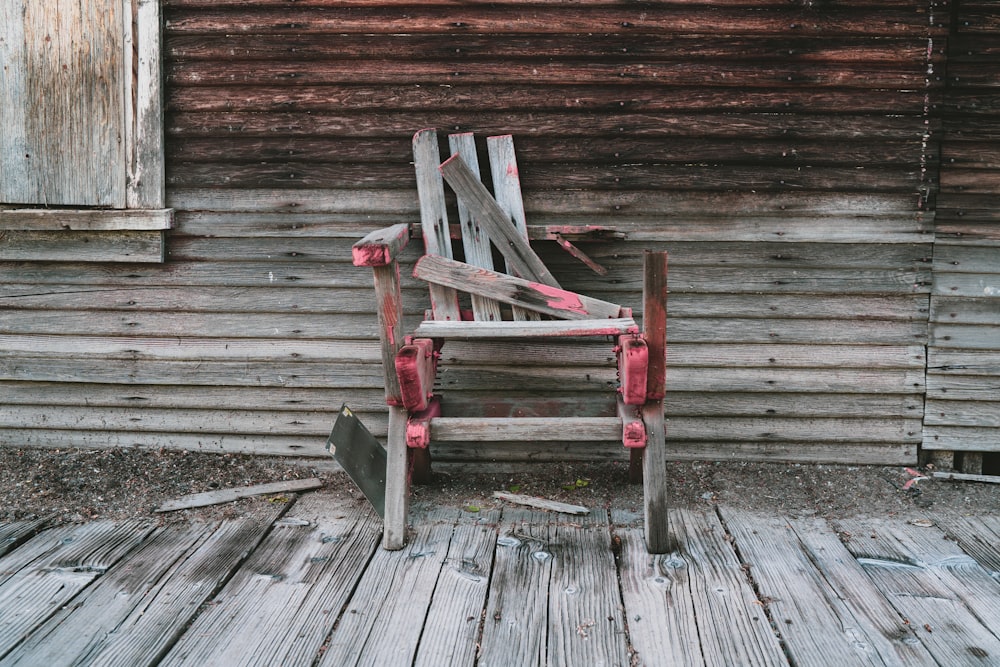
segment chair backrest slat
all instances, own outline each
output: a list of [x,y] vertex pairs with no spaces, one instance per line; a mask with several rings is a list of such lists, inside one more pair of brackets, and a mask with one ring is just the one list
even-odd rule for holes
[[[465,259],[466,263],[488,270],[494,270],[494,264],[490,238],[469,210],[462,199],[458,199],[458,211]],[[481,177],[474,135],[470,133],[449,135],[449,146],[452,154],[458,154],[478,179]],[[474,294],[470,296],[475,321],[500,321],[502,317],[500,304],[492,299]]]
[[[453,258],[442,177],[439,168],[441,162],[436,130],[431,129],[418,131],[413,137],[413,152],[420,209],[421,225],[426,253],[445,257],[449,259]],[[457,291],[448,287],[430,285],[430,295],[433,314],[435,320],[461,320]]]
[[[507,213],[515,227],[524,239],[528,238],[527,228],[513,139],[511,135],[487,137],[487,146],[495,198],[502,209]],[[517,321],[541,320],[541,314],[518,307],[513,307],[513,318]],[[512,272],[508,265],[507,271]]]

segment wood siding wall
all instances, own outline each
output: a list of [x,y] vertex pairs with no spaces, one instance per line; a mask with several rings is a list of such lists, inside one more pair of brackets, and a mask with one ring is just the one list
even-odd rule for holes
[[949,43],[947,70],[947,95],[940,115],[944,118],[941,179],[934,259],[934,279],[932,295],[926,420],[923,445],[925,449],[970,452],[1000,452],[1000,49],[996,40],[1000,25],[1000,8],[993,2],[963,0],[958,4]]
[[[0,385],[4,442],[51,446],[142,445],[318,455],[341,402],[346,401],[378,435],[385,431],[371,276],[350,264],[350,244],[373,227],[418,219],[409,137],[423,127],[515,135],[530,224],[610,224],[627,232],[629,239],[584,248],[611,270],[602,278],[546,242],[538,245],[564,286],[639,308],[641,248],[670,250],[668,439],[674,458],[730,458],[913,464],[921,441],[933,230],[932,200],[939,164],[932,104],[940,92],[948,14],[929,0],[622,2],[421,3],[210,0],[167,0],[165,7],[168,205],[176,209],[167,264],[160,266],[0,263]],[[584,402],[608,410],[604,392],[615,377],[605,351],[596,349],[570,370],[507,365],[449,346],[441,383],[453,409],[519,415],[537,390],[570,387],[567,411]],[[619,443],[584,451],[557,444],[489,454],[509,458],[627,458]],[[405,277],[405,306],[413,323],[426,306],[426,289]],[[480,444],[438,450],[438,458],[462,459]]]

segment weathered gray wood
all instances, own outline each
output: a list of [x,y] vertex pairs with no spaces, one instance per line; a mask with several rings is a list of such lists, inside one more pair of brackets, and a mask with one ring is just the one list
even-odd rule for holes
[[[420,210],[421,225],[426,253],[451,258],[452,252],[442,178],[438,168],[440,157],[436,130],[422,130],[413,136],[413,156]],[[460,316],[456,292],[449,288],[431,287],[431,302],[437,319],[448,320],[459,320]]]
[[957,512],[935,512],[931,514],[935,519],[938,527],[949,535],[963,550],[977,561],[985,569],[993,573],[1000,572],[1000,517],[987,512],[977,515],[967,515]]
[[974,452],[995,452],[1000,451],[1000,434],[996,428],[987,426],[975,427],[936,425],[929,425],[924,428],[924,437],[922,445],[925,449],[935,449]]
[[377,308],[378,333],[381,349],[382,367],[386,401],[392,405],[402,405],[402,392],[395,366],[396,355],[404,344],[402,300],[399,279],[398,264],[392,263],[388,265],[372,267]]
[[494,561],[479,650],[479,665],[486,667],[498,667],[508,665],[534,665],[540,667],[547,664],[548,600],[553,564],[551,515],[545,513],[505,508],[498,532]]
[[105,521],[48,530],[33,538],[16,550],[0,559],[0,609],[5,609],[4,622],[0,629],[0,655],[6,654],[20,644],[26,636],[47,619],[53,611],[70,600],[102,575],[118,561],[143,542],[153,529],[149,524],[137,521],[119,522]]
[[989,656],[998,655],[1000,641],[988,624],[999,615],[998,605],[1000,584],[955,545],[947,540],[939,529],[877,519],[837,520],[837,529],[850,535],[845,544],[885,596],[914,630],[922,643],[940,664],[987,664]]
[[857,633],[857,641],[871,644],[873,651],[884,664],[933,665],[938,664],[916,637],[917,628],[906,622],[865,573],[864,567],[855,560],[842,542],[843,534],[838,535],[824,520],[810,518],[789,519],[789,523],[815,567],[850,610],[858,626],[848,631]]
[[[525,239],[529,238],[517,164],[512,137],[508,135],[487,137],[487,147],[494,193],[497,204],[507,215],[516,229]],[[539,320],[540,315],[514,306],[513,314],[514,320]],[[512,273],[514,269],[507,263],[507,272]]]
[[39,659],[62,665],[83,661],[93,665],[150,665],[179,638],[198,609],[242,563],[246,554],[260,542],[273,519],[285,510],[276,506],[267,518],[234,520],[221,524],[173,524],[160,529],[108,573],[74,598],[74,603],[62,608],[4,660],[5,664],[38,664]]
[[[812,564],[809,555],[786,520],[777,517],[755,514],[729,507],[721,507],[721,514],[727,530],[732,536],[762,599],[767,601],[764,606],[782,639],[791,660],[796,664],[821,664],[834,654],[841,664],[868,665],[892,656],[880,657],[877,643],[865,631],[865,626],[839,596],[837,592]],[[802,599],[809,599],[809,604],[798,604]]]
[[0,261],[84,261],[101,262],[158,263],[163,261],[165,253],[164,234],[161,230],[145,231],[0,231],[3,241],[0,245]]
[[552,563],[549,590],[547,653],[545,664],[588,665],[624,665],[628,663],[624,618],[612,553],[609,547],[610,537],[606,510],[596,510],[586,517],[568,517],[550,526]]
[[54,6],[23,2],[5,3],[0,19],[0,39],[5,45],[0,84],[7,100],[0,110],[0,171],[0,201],[10,203],[124,208],[126,204],[126,145],[120,138],[125,134],[124,38],[125,3],[90,0],[57,10]]
[[383,548],[389,550],[400,550],[406,542],[406,533],[409,499],[409,452],[406,440],[406,434],[408,414],[404,407],[398,406],[390,406],[386,452],[387,456],[385,502],[382,543]]
[[419,259],[414,269],[414,276],[434,284],[447,286],[564,319],[581,320],[589,319],[616,318],[621,317],[621,306],[568,291],[476,267],[472,265],[431,255]]
[[538,509],[574,515],[588,515],[591,511],[585,507],[526,495],[497,491],[492,494],[494,498],[518,505],[522,505]]
[[41,531],[43,527],[51,521],[51,516],[33,519],[4,524],[0,524],[0,557],[19,546],[25,541]]
[[[491,241],[485,230],[480,226],[476,217],[472,215],[462,199],[458,199],[459,221],[465,260],[469,264],[489,270],[494,269]],[[481,176],[474,135],[471,133],[449,134],[449,146],[452,154],[459,155],[478,180]],[[471,300],[475,320],[484,321],[498,321],[502,319],[499,305],[495,300],[473,293]]]
[[15,230],[28,231],[119,231],[166,230],[172,228],[174,209],[151,209],[97,210],[36,209],[0,209],[0,230],[11,231]]
[[225,503],[252,496],[288,492],[292,493],[321,488],[323,484],[322,480],[315,478],[293,480],[211,491],[187,495],[164,503],[154,511],[159,512],[166,512]]
[[431,420],[431,437],[433,441],[445,441],[532,440],[539,441],[610,440],[621,439],[621,420],[617,417],[581,417],[562,419],[540,418],[478,418],[440,417]]
[[[318,663],[319,667],[338,667],[346,665],[411,664],[416,653],[419,638],[434,596],[437,581],[447,558],[452,540],[457,513],[455,509],[442,509],[436,514],[422,516],[414,540],[402,551],[378,550],[367,567],[349,604],[345,607]],[[398,604],[398,600],[406,600],[406,604]]]
[[[642,534],[629,524],[614,527],[615,534],[621,536],[620,572],[622,593],[632,644],[643,664],[665,663],[691,665],[784,665],[788,664],[763,608],[757,599],[723,527],[715,516],[680,509],[671,513],[670,523],[673,539],[673,552],[663,555],[651,555],[646,551]],[[626,519],[613,513],[615,524]]]
[[372,231],[352,245],[353,263],[357,266],[383,266],[395,261],[408,243],[410,231],[409,225],[401,223],[393,226]]
[[135,53],[135,61],[123,71],[135,73],[133,77],[125,76],[126,100],[132,100],[131,104],[126,104],[126,120],[127,144],[131,152],[128,163],[127,202],[129,208],[148,209],[163,208],[166,197],[164,131],[163,82],[161,61],[162,41],[162,15],[158,0],[139,0],[133,7],[134,31],[130,31],[135,44],[126,43],[126,59],[131,60],[131,54]]
[[377,545],[378,519],[363,502],[346,507],[332,507],[329,498],[309,496],[296,504],[259,545],[225,587],[214,596],[209,605],[160,663],[166,665],[193,664],[220,664],[237,665],[270,664],[301,665],[312,664],[336,620],[338,613],[349,600]]
[[459,516],[444,564],[437,578],[432,602],[426,616],[413,665],[417,667],[436,667],[440,665],[474,665],[478,656],[478,642],[483,612],[490,587],[490,580],[496,547],[498,511],[483,511],[476,513],[464,513]]
[[480,181],[459,156],[454,156],[440,165],[441,174],[485,230],[501,253],[520,277],[554,287],[559,289],[559,284],[520,233],[513,227],[507,215]]
[[415,331],[415,335],[429,338],[490,339],[501,338],[564,337],[602,335],[608,336],[637,331],[634,320],[630,318],[617,318],[617,319],[522,322],[463,322],[423,321]]
[[934,471],[931,476],[935,479],[951,481],[976,482],[1000,484],[1000,476],[992,475],[972,474]]

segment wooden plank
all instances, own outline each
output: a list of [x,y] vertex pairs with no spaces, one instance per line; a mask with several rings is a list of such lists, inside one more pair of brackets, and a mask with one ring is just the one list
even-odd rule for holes
[[[412,145],[420,209],[421,226],[426,254],[452,258],[452,251],[442,177],[438,169],[440,158],[436,130],[422,130],[413,136]],[[435,313],[435,319],[456,321],[461,320],[456,292],[450,288],[431,286],[431,303]]]
[[234,488],[217,490],[187,495],[164,503],[154,511],[159,512],[166,512],[232,502],[240,499],[254,496],[287,492],[291,493],[305,491],[319,488],[323,486],[322,480],[315,478],[292,480]]
[[453,156],[440,165],[441,174],[483,227],[501,253],[520,277],[559,289],[559,284],[535,253],[528,243],[513,226],[508,216],[485,187],[459,156]]
[[547,652],[545,664],[586,665],[625,665],[629,661],[625,636],[625,623],[613,554],[609,546],[610,539],[607,512],[602,509],[583,517],[566,517],[551,526],[549,550],[552,555],[551,576],[548,589],[549,593]]
[[2,231],[3,242],[0,246],[0,261],[87,261],[96,262],[159,263],[164,261],[165,251],[164,234],[161,230],[145,231]]
[[28,634],[48,619],[53,611],[69,601],[103,575],[116,563],[143,542],[154,528],[149,523],[138,521],[116,522],[101,521],[48,530],[33,538],[16,550],[0,559],[0,608],[8,610],[0,630],[0,654],[6,654],[20,644]]
[[569,419],[531,418],[508,419],[504,418],[476,418],[440,417],[431,420],[431,438],[435,441],[463,441],[516,440],[555,441],[594,440],[619,440],[621,435],[621,420],[617,417],[580,417]]
[[962,473],[942,472],[935,471],[932,475],[933,478],[942,480],[987,483],[991,483],[1000,484],[1000,476],[992,475]]
[[162,15],[159,1],[139,0],[134,6],[134,15],[126,20],[127,25],[135,21],[134,44],[126,44],[126,49],[136,54],[133,66],[123,70],[134,73],[134,77],[126,77],[132,104],[127,104],[128,145],[132,153],[129,160],[126,196],[128,208],[149,209],[163,208],[166,197],[164,134],[163,71],[161,54],[162,48]]
[[368,565],[349,603],[343,610],[338,623],[329,637],[325,651],[317,662],[317,667],[375,664],[411,664],[416,654],[420,636],[433,599],[436,586],[449,551],[458,514],[457,510],[443,509],[436,513],[422,516],[415,537],[406,548],[400,551],[377,550]]
[[589,515],[591,511],[587,508],[582,506],[569,504],[526,495],[499,491],[494,491],[493,497],[500,500],[537,509],[574,515]]
[[0,201],[23,204],[86,206],[126,208],[126,163],[125,126],[124,43],[122,29],[125,19],[125,3],[90,0],[59,11],[29,2],[7,3],[0,18],[5,59],[1,82],[8,98],[0,111],[0,126],[5,128],[0,140],[0,169]]
[[922,643],[940,664],[971,664],[970,660],[982,661],[1000,652],[1000,640],[984,621],[998,617],[997,601],[1000,584],[935,527],[922,527],[902,522],[876,519],[837,520],[836,527],[850,538],[844,543],[888,600],[909,623]]
[[400,224],[377,230],[371,232],[352,246],[352,258],[354,266],[384,266],[396,260],[409,241],[410,228],[408,224]]
[[[465,259],[467,263],[490,271],[494,269],[491,241],[488,234],[480,225],[477,218],[471,214],[464,200],[458,199],[459,221]],[[481,176],[475,141],[473,133],[449,134],[449,145],[451,153],[459,155],[478,180]],[[498,321],[502,319],[499,304],[494,300],[479,294],[473,294],[471,299],[475,321]]]
[[933,515],[939,528],[944,531],[960,546],[962,550],[973,558],[986,570],[993,573],[1000,572],[1000,517],[986,513],[978,515],[967,515],[956,512],[935,512]]
[[608,336],[638,332],[635,323],[631,318],[617,318],[590,321],[580,320],[525,322],[460,322],[424,321],[417,328],[414,335],[432,338],[450,338],[469,339],[492,338],[568,337],[597,335]]
[[365,503],[353,503],[348,506],[332,507],[328,497],[308,496],[297,503],[266,537],[222,590],[215,594],[209,604],[159,664],[166,665],[195,664],[275,664],[298,665],[311,664],[320,650],[341,609],[346,605],[372,554],[377,549],[378,529],[377,519]]
[[675,551],[664,555],[649,555],[645,548],[643,536],[636,528],[624,523],[625,517],[613,514],[615,535],[621,538],[620,569],[621,587],[631,642],[641,661],[689,665],[788,665],[782,649],[729,541],[724,529],[713,515],[688,510],[671,511],[670,523]]
[[548,600],[553,566],[551,514],[533,511],[505,508],[500,522],[479,650],[479,665],[546,665],[549,606]]
[[[529,238],[520,183],[520,178],[514,150],[512,135],[487,137],[487,147],[494,193],[497,204],[506,214],[516,229],[525,239]],[[540,316],[536,313],[515,307],[513,313],[514,320],[540,320]],[[514,273],[513,267],[507,262],[506,267],[507,273]]]
[[23,542],[31,538],[39,532],[51,521],[51,517],[44,517],[34,519],[19,521],[11,523],[0,524],[0,557],[1,557],[20,546]]
[[819,572],[788,522],[784,518],[752,513],[730,507],[721,507],[721,513],[724,523],[752,577],[761,600],[766,600],[765,608],[782,639],[791,661],[797,664],[821,664],[831,655],[837,655],[841,664],[866,665],[894,659],[893,655],[880,656],[880,638],[868,634],[873,631],[839,596],[832,584]]
[[74,598],[73,604],[62,607],[3,660],[9,664],[37,664],[40,659],[56,664],[66,664],[82,660],[92,664],[150,665],[179,638],[199,608],[232,574],[264,536],[271,523],[285,508],[275,507],[267,518],[230,520],[222,524],[174,524],[158,529],[143,544],[109,572]]
[[[925,409],[925,424],[934,426],[943,425],[1000,428],[1000,398],[994,396],[997,400],[968,401],[927,399]],[[989,395],[984,392],[983,398],[989,399]]]
[[563,319],[580,320],[592,320],[606,318],[620,318],[621,306],[543,284],[476,267],[472,265],[427,254],[419,260],[414,268],[414,276],[434,284],[447,286]]
[[905,621],[866,574],[863,566],[856,561],[841,541],[846,535],[837,532],[824,520],[812,518],[791,518],[789,523],[814,565],[848,608],[859,626],[848,631],[857,633],[859,642],[870,642],[873,653],[886,664],[927,665],[938,664],[916,636],[917,629]]
[[[1000,350],[1000,338],[997,325],[954,325],[940,322],[931,324],[929,328],[929,342],[931,346],[978,350]],[[997,305],[1000,307],[1000,300]]]
[[489,590],[497,539],[498,511],[464,513],[459,516],[444,564],[438,576],[432,601],[425,620],[413,664],[417,667],[437,667],[441,665],[474,665],[478,656],[478,644],[483,612]]
[[924,434],[923,447],[926,449],[977,452],[1000,452],[1000,429],[987,426],[972,426],[928,425],[923,430]]
[[406,440],[408,414],[404,407],[390,405],[386,447],[386,481],[382,544],[385,550],[399,550],[405,545],[409,502],[410,471],[409,467],[410,455]]
[[132,231],[168,230],[173,226],[174,209],[160,209],[127,210],[89,209],[70,210],[66,209],[0,209],[0,230],[11,231],[17,230],[26,231]]

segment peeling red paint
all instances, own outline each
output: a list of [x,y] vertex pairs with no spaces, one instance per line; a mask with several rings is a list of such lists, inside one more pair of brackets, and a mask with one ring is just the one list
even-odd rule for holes
[[354,266],[366,266],[370,267],[379,266],[386,266],[392,261],[390,255],[389,248],[384,245],[373,245],[357,246],[357,245],[352,248],[352,257]]
[[626,405],[641,405],[646,402],[647,394],[647,373],[649,364],[648,347],[643,339],[639,337],[630,337],[621,339],[621,344],[617,351],[619,376],[621,383],[621,391],[623,399]]
[[424,449],[428,448],[430,441],[430,427],[432,418],[441,417],[441,407],[439,399],[436,397],[430,401],[428,406],[425,410],[415,413],[408,418],[406,429],[406,443],[409,448],[420,449]]
[[530,287],[547,298],[547,306],[554,309],[576,312],[585,315],[590,314],[584,307],[577,294],[540,283],[531,282]]
[[627,449],[645,448],[647,440],[645,427],[641,421],[636,421],[623,424],[623,444]]

